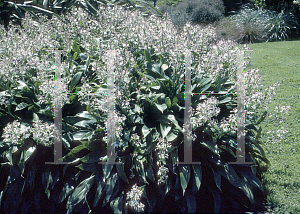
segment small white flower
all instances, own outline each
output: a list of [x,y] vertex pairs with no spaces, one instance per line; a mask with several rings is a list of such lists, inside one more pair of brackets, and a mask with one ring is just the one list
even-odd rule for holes
[[143,192],[140,186],[139,188],[135,183],[134,185],[131,190],[131,191],[127,193],[127,200],[129,200],[130,201],[126,202],[126,206],[130,206],[132,207],[139,212],[144,210],[145,205],[140,202],[140,198],[141,198]]
[[162,138],[159,138],[158,140],[157,149],[155,150],[158,150],[158,155],[160,160],[164,160],[168,158],[167,150],[172,146],[170,142],[166,142],[168,141]]
[[158,184],[165,183],[168,177],[167,172],[168,174],[169,169],[163,166],[160,166],[160,167],[158,171],[158,176],[160,176],[159,181],[158,179]]

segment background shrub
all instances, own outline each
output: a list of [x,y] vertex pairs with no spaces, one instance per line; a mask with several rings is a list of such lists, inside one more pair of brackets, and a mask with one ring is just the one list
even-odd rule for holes
[[168,12],[170,15],[172,22],[176,25],[184,25],[189,21],[195,23],[211,23],[219,20],[222,18],[225,11],[223,3],[221,0],[215,0],[211,1],[207,0],[188,0],[179,4],[175,7],[169,6],[164,6],[159,9],[163,12]]
[[217,25],[217,33],[219,38],[223,38],[232,39],[240,43],[257,42],[267,41],[264,36],[268,27],[271,18],[268,13],[260,9],[253,9],[245,7],[238,13],[220,21]]
[[243,7],[238,13],[229,17],[222,19],[217,25],[217,34],[219,38],[232,39],[240,43],[248,43],[269,41],[276,40],[284,40],[288,39],[291,34],[291,30],[295,29],[298,33],[299,25],[295,16],[291,13],[287,14],[282,11],[279,13],[272,11],[261,9],[254,9],[247,7]]

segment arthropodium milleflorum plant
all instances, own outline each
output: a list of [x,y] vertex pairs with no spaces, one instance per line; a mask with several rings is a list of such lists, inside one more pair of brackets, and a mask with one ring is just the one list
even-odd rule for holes
[[[136,65],[133,55],[130,51],[128,41],[132,41],[140,47],[149,50],[153,48],[167,58],[167,63],[180,73],[174,77],[174,83],[179,85],[181,76],[183,71],[181,59],[177,57],[176,49],[189,48],[199,54],[199,67],[195,69],[195,74],[201,73],[208,77],[213,77],[213,82],[220,78],[230,77],[235,82],[236,61],[233,56],[236,52],[235,43],[228,41],[215,42],[216,36],[212,27],[201,29],[197,26],[186,25],[182,34],[178,34],[168,17],[164,21],[151,16],[147,20],[143,19],[138,11],[131,13],[122,10],[118,6],[109,10],[101,7],[99,13],[103,16],[98,20],[94,20],[78,9],[74,8],[74,16],[65,18],[74,20],[70,23],[66,24],[55,18],[44,24],[38,25],[28,19],[24,19],[24,26],[26,30],[20,35],[14,33],[13,27],[6,35],[3,28],[0,29],[5,37],[0,44],[0,48],[4,53],[1,57],[0,69],[4,90],[10,87],[10,81],[15,87],[30,67],[40,71],[39,79],[43,82],[48,80],[53,65],[46,60],[42,61],[42,52],[47,53],[46,48],[62,48],[70,51],[71,46],[75,47],[73,41],[77,40],[85,49],[91,60],[92,69],[97,70],[99,83],[97,84],[89,79],[85,84],[83,80],[78,98],[89,108],[91,113],[98,116],[108,114],[105,105],[105,96],[101,93],[103,88],[99,85],[107,83],[105,63],[110,56],[105,55],[103,49],[117,49],[118,55],[115,62],[116,86],[116,104],[121,110],[115,117],[119,124],[117,133],[122,132],[125,112],[129,115],[131,108],[130,104],[135,102],[128,93],[128,86],[135,87],[137,95],[136,99],[145,98],[144,94],[147,94],[147,99],[151,100],[156,99],[157,93],[149,86],[153,82],[141,74],[141,78],[134,82],[129,70]],[[226,132],[232,132],[236,126],[234,116],[237,110],[233,108],[232,115],[224,119],[220,122],[211,117],[219,114],[217,99],[212,98],[199,104],[192,117],[194,128],[201,124],[205,126],[217,135]],[[246,97],[246,118],[255,119],[260,113],[260,108],[270,96],[269,92],[256,91],[258,76],[252,69],[246,73],[245,83]],[[159,168],[157,172],[159,184],[164,183],[167,178],[168,170],[166,166],[166,160],[171,144],[159,136],[152,141],[158,141],[157,145]],[[145,141],[139,136],[131,132],[130,143],[135,149],[133,157],[136,161],[145,151],[143,147]],[[77,74],[80,67],[72,61],[67,72],[73,75]],[[117,140],[117,146],[122,148],[129,145],[122,141],[122,137],[120,133]],[[141,195],[139,190],[135,198],[133,193],[128,193],[128,198],[137,202]],[[143,210],[143,206],[129,201],[128,205]],[[69,75],[63,76],[63,81],[67,83],[73,78]],[[87,91],[93,88],[94,96],[87,97]],[[41,44],[34,43],[31,38],[36,38]],[[135,193],[136,186],[130,191]],[[149,87],[138,87],[137,84]],[[64,92],[70,92],[70,88]],[[11,71],[10,74],[4,71]],[[86,71],[87,67],[82,70]],[[203,108],[207,109],[206,113]]]
[[[84,46],[88,48],[88,52],[91,54],[93,51],[91,43],[96,43],[91,40],[97,39],[97,34],[102,32],[102,37],[108,37],[112,36],[118,32],[117,27],[121,27],[119,20],[123,20],[128,18],[129,14],[127,13],[124,14],[124,18],[119,17],[119,15],[113,15],[116,14],[121,14],[117,12],[121,8],[113,8],[116,12],[112,14],[109,10],[104,12],[103,19],[111,17],[111,20],[115,20],[113,26],[108,21],[108,26],[104,25],[97,29],[95,28],[98,24],[91,20],[89,22],[85,14],[76,17],[77,21],[72,22],[71,27],[64,26],[64,24],[57,22],[57,27],[53,27],[49,23],[45,25],[50,32],[52,32],[51,37],[47,34],[42,32],[46,27],[43,28],[42,26],[38,27],[41,35],[43,35],[47,38],[54,38],[54,44],[65,47],[70,47],[72,37],[60,36],[56,38],[57,33],[61,35],[63,34],[58,31],[54,28],[61,29],[65,29],[69,35],[76,35],[75,39],[76,38],[83,42]],[[216,37],[213,33],[212,29],[208,28],[207,31],[202,29],[202,34],[195,34],[196,30],[192,31],[192,34],[194,34],[195,39],[190,41],[195,41],[199,40],[203,42],[199,48],[209,50],[207,55],[211,59],[209,60],[203,56],[200,69],[206,71],[214,71],[213,76],[219,75],[223,77],[224,75],[228,74],[228,70],[232,69],[232,67],[227,67],[223,64],[224,60],[228,64],[232,66],[231,62],[235,60],[230,57],[234,50],[228,51],[233,45],[232,43],[228,43],[223,41],[215,46],[210,50],[209,47],[210,39]],[[126,39],[120,40],[120,35],[118,35],[119,39],[117,40],[113,40],[111,38],[110,42],[117,42],[122,45],[126,46],[126,40],[134,40],[139,41],[142,46],[148,45],[147,47],[156,45],[157,49],[168,50],[171,54],[171,56],[175,56],[175,54],[172,55],[173,51],[176,47],[172,48],[161,45],[163,44],[167,45],[172,44],[177,44],[172,40],[177,40],[183,38],[187,38],[187,37],[176,35],[174,30],[170,29],[174,36],[170,36],[170,34],[166,34],[166,38],[162,34],[163,38],[158,40],[156,36],[151,37],[149,38],[150,35],[144,34],[148,31],[142,30],[148,27],[152,28],[156,34],[164,33],[164,31],[156,31],[156,27],[149,26],[145,23],[141,24],[141,23],[137,24],[135,19],[130,18],[128,19],[132,22],[126,23],[126,26],[138,26],[142,29],[130,29],[135,32],[139,30],[143,35],[138,38],[134,36],[139,34],[135,33],[132,33],[128,35],[122,31],[122,35]],[[38,60],[38,56],[36,55],[32,58],[29,57],[28,67],[32,67],[35,62],[35,66],[42,70],[42,71],[47,69],[46,65],[41,64]],[[32,50],[34,54],[41,47],[35,47],[31,43],[31,48],[27,48],[27,53],[30,57],[28,51]],[[93,32],[92,36],[86,36],[88,31],[84,30],[88,27],[82,23],[88,23],[90,27],[89,32]],[[21,55],[26,55],[26,52],[18,52],[22,54],[18,57],[18,54],[14,54],[14,59],[25,59]],[[24,24],[29,33],[31,28],[27,20],[26,20]],[[97,109],[97,105],[95,103],[97,99],[93,100],[95,101],[91,101],[90,105]],[[42,42],[46,40],[41,38],[39,41],[47,47],[51,47],[51,43],[50,41],[49,46]],[[164,23],[160,24],[167,29],[171,26]],[[80,33],[74,32],[74,29],[78,29],[80,26]],[[33,31],[31,32],[34,36],[38,36],[38,34]],[[189,34],[191,31],[185,30],[185,34]],[[112,27],[116,30],[114,32],[113,30],[107,31]],[[102,76],[103,81],[105,81],[106,76]],[[9,65],[5,61],[2,65]],[[48,81],[48,77],[44,77],[45,81]],[[153,22],[153,16],[149,19]],[[104,75],[104,72],[101,72],[102,68],[100,68],[100,72]],[[116,92],[120,95],[123,94],[120,92]],[[75,12],[75,16],[80,13]],[[6,48],[8,48],[8,44],[6,42]],[[84,91],[84,87],[82,87],[82,93]],[[56,41],[61,40],[60,44]],[[74,7],[75,11],[80,10],[75,8]],[[4,59],[8,60],[8,56]],[[86,37],[82,40],[81,37]],[[18,40],[24,42],[24,38],[23,40]],[[19,41],[17,40],[10,40],[13,41]],[[178,47],[184,47],[183,45]],[[95,63],[93,66],[97,66]],[[5,72],[4,75],[8,75]],[[44,98],[41,95],[40,98]],[[123,95],[118,97],[124,97]],[[26,46],[26,44],[22,43]],[[194,43],[195,49],[196,47]]]

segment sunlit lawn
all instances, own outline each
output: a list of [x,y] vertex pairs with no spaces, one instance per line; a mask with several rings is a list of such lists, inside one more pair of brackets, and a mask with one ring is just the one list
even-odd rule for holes
[[[262,77],[263,88],[273,85],[277,81],[281,81],[280,91],[269,106],[269,110],[273,110],[278,105],[291,105],[291,111],[287,118],[286,123],[289,131],[286,136],[278,145],[273,142],[266,142],[263,146],[267,156],[271,163],[269,170],[263,175],[263,183],[268,192],[267,199],[268,205],[272,207],[268,212],[277,213],[300,213],[300,148],[300,135],[299,137],[300,126],[300,41],[290,41],[286,42],[277,42],[250,44],[251,54],[251,64],[252,68],[258,68]],[[267,132],[270,130],[277,130],[278,122],[270,124],[263,122],[262,124],[263,132]]]

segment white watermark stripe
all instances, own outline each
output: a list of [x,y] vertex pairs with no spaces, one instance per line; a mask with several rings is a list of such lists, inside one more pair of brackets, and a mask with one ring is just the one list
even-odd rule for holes
[[245,132],[244,134],[245,128],[245,118],[244,103],[245,97],[244,76],[244,51],[242,50],[238,50],[237,53],[237,105],[237,153],[236,151],[237,161],[235,162],[230,162],[227,164],[253,164],[253,162],[245,162]]
[[66,164],[69,162],[63,162],[60,160],[58,160],[62,158],[62,92],[61,71],[60,72],[61,66],[61,50],[54,50],[55,52],[55,90],[54,97],[55,95],[54,113],[55,117],[54,118],[55,129],[54,142],[54,162],[45,162],[45,164]]
[[115,121],[114,117],[115,107],[115,95],[114,91],[115,87],[114,80],[114,63],[116,56],[116,51],[114,50],[108,50],[107,53],[108,57],[107,70],[108,71],[107,76],[108,74],[107,83],[107,98],[108,96],[107,103],[108,112],[107,119],[107,162],[98,162],[98,164],[123,164],[119,162],[115,162],[115,149],[114,145],[115,135]]

